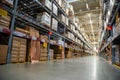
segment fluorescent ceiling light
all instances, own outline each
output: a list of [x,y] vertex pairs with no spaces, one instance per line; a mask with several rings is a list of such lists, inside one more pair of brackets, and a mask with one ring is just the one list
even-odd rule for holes
[[94,41],[94,48],[95,46],[95,37],[93,27],[91,18],[91,14],[88,14],[90,22],[92,33]]
[[79,1],[77,0],[67,0],[67,2],[70,2],[68,3]]
[[88,3],[86,3],[86,7],[89,11],[90,9]]

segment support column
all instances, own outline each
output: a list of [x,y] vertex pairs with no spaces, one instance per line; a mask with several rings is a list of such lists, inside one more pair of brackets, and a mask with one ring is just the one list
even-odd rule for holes
[[17,10],[18,0],[15,0],[14,8],[13,12],[14,10],[12,17],[11,23],[10,27],[11,33],[9,37],[8,48],[7,60],[7,64],[9,64],[11,59],[11,55],[12,45],[13,35],[14,29],[15,25],[14,27],[15,22],[15,18],[17,13]]

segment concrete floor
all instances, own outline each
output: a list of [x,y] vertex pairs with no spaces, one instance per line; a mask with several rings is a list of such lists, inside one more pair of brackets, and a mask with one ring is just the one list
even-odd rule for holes
[[45,62],[41,62],[37,64],[32,64],[28,63],[24,64],[16,64],[0,65],[0,80],[120,80],[120,70],[111,65],[106,62],[101,58],[97,57],[83,57],[85,58],[69,59],[65,60],[49,61]]

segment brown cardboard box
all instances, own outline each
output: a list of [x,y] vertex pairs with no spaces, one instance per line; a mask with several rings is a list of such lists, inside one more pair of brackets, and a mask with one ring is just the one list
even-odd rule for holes
[[[12,51],[11,63],[12,62],[19,62],[23,61],[22,62],[25,61],[26,55],[26,50],[27,40],[22,38],[17,37],[13,37]],[[22,61],[21,59],[18,58],[22,58]],[[23,60],[23,59],[24,59],[25,60]]]
[[40,57],[47,57],[49,55],[47,53],[43,52],[41,52],[40,55]]
[[40,61],[46,61],[47,59],[47,57],[40,57]]
[[40,42],[38,40],[36,43],[36,50],[37,60],[39,60],[40,56],[40,50],[41,52],[40,47]]
[[6,60],[8,47],[7,45],[0,45],[0,64],[2,64],[6,63]]
[[70,58],[72,57],[72,52],[70,51],[66,51],[67,56],[65,57]]
[[31,27],[29,27],[30,36],[35,36],[35,29]]
[[11,22],[0,18],[0,25],[2,25],[8,27],[9,27],[10,23]]
[[16,30],[16,31],[21,32],[27,34],[29,34],[29,31],[22,29],[17,27]]

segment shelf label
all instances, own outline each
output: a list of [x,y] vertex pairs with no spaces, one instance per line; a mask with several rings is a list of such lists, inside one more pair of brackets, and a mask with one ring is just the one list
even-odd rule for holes
[[45,40],[43,39],[40,41],[45,42]]
[[47,43],[45,41],[43,44],[43,47],[47,48]]
[[20,32],[14,31],[14,33],[13,34],[20,37],[25,37],[27,35],[25,34]]

